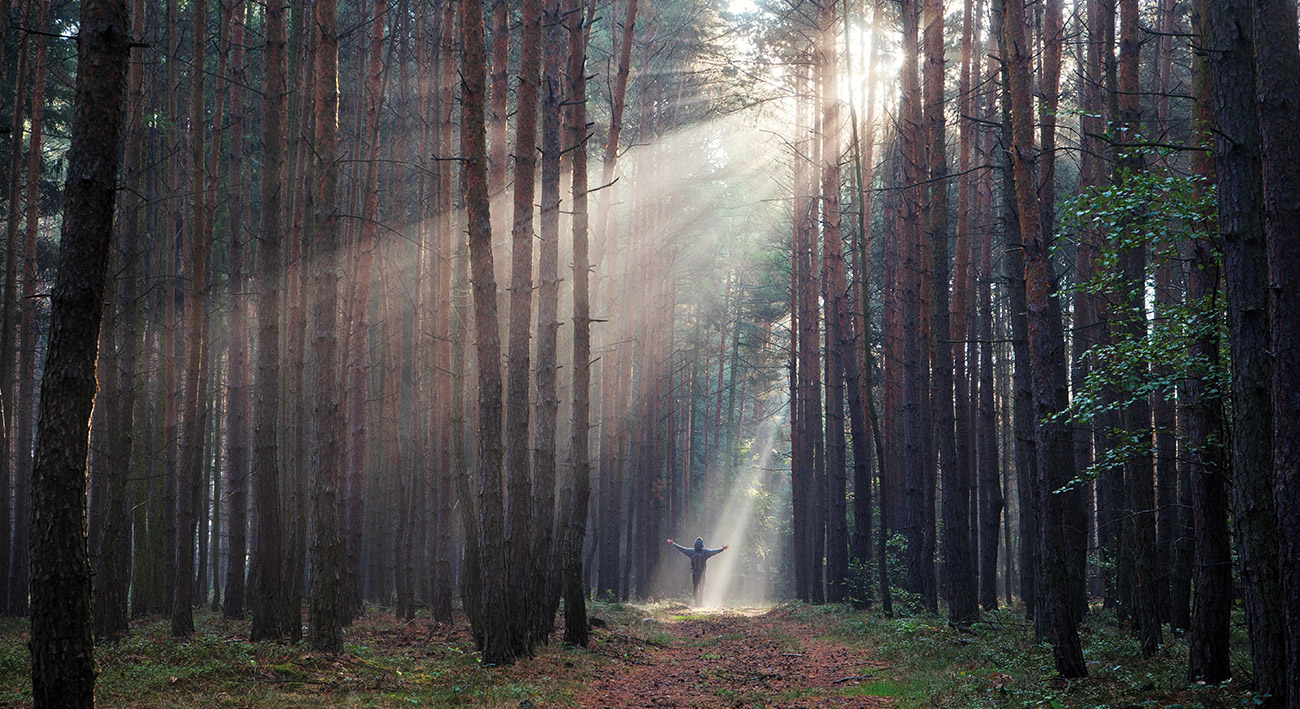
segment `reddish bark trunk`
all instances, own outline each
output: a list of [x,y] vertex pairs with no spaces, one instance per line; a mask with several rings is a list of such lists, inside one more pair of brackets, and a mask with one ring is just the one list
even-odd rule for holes
[[506,468],[509,490],[507,525],[507,547],[511,550],[506,572],[514,579],[531,579],[530,583],[512,584],[512,633],[524,637],[523,647],[526,653],[539,638],[540,615],[544,612],[540,580],[543,570],[530,541],[543,530],[533,525],[532,476],[529,443],[530,318],[532,309],[534,228],[533,223],[537,142],[537,115],[541,65],[541,0],[526,0],[524,10],[518,90],[514,183],[514,219],[512,231],[509,354],[506,412]]
[[1029,95],[1029,75],[1030,49],[1024,37],[1023,6],[1014,0],[1004,3],[1004,43],[1008,56],[1009,91],[1007,95],[1011,116],[1012,132],[1011,158],[1025,261],[1025,282],[1028,332],[1032,362],[1034,410],[1038,426],[1039,503],[1043,512],[1039,543],[1042,550],[1042,587],[1038,589],[1038,617],[1053,647],[1057,672],[1066,678],[1087,676],[1070,592],[1070,561],[1068,557],[1067,496],[1055,492],[1074,477],[1071,435],[1066,423],[1050,417],[1068,404],[1063,337],[1059,305],[1053,292],[1054,277],[1040,218],[1032,174],[1033,137]]
[[280,496],[277,429],[280,413],[280,344],[282,221],[284,171],[285,45],[284,8],[274,3],[267,6],[265,18],[266,45],[262,121],[261,219],[257,269],[257,362],[254,378],[253,520],[256,530],[250,577],[252,621],[250,640],[278,639],[285,630],[280,601],[280,572],[281,530],[279,508]]
[[312,527],[310,546],[312,577],[308,638],[311,646],[318,652],[337,653],[342,651],[343,554],[339,526],[339,489],[342,452],[337,355],[338,345],[337,318],[340,276],[338,267],[339,231],[337,142],[338,138],[338,56],[337,1],[327,0],[316,5],[313,25],[317,43],[315,58],[315,138],[313,142],[315,187],[312,292],[312,401],[313,439],[310,484]]

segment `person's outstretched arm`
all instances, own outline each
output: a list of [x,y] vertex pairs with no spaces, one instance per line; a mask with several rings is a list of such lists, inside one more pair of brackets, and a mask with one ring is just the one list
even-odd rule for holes
[[666,540],[668,544],[674,546],[678,550],[689,557],[693,555],[693,549],[688,547],[683,546],[675,543],[672,538]]
[[711,557],[729,549],[729,545],[724,545],[723,547],[715,549],[705,549],[706,557]]

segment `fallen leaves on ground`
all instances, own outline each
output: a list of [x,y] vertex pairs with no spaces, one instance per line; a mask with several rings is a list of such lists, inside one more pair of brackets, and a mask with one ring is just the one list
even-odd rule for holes
[[815,626],[796,620],[782,607],[746,612],[742,610],[690,611],[682,605],[681,612],[665,620],[645,618],[638,622],[644,625],[595,631],[592,650],[615,661],[607,674],[593,681],[579,699],[582,707],[892,707],[894,699],[870,694],[879,680],[884,680],[881,692],[889,692],[887,668],[860,652],[835,641]]

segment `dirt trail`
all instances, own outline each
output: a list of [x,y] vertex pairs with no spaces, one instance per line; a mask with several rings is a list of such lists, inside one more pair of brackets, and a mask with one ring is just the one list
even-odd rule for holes
[[752,610],[692,611],[683,607],[681,612],[660,620],[645,618],[637,628],[597,630],[592,650],[617,661],[611,675],[591,682],[580,698],[582,707],[893,707],[895,700],[886,696],[894,686],[886,667],[863,652],[840,643],[815,626],[795,619],[782,607]]

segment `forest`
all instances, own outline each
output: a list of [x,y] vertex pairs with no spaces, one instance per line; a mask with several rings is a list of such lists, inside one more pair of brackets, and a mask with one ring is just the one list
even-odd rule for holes
[[163,706],[1139,706],[1300,708],[1300,23],[1291,0],[9,0],[0,11],[0,628],[0,706]]

